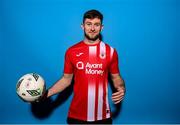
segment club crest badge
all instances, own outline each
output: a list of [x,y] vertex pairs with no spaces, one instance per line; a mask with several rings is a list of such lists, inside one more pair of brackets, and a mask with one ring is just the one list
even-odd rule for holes
[[105,59],[106,55],[105,53],[101,53],[100,56],[101,59]]

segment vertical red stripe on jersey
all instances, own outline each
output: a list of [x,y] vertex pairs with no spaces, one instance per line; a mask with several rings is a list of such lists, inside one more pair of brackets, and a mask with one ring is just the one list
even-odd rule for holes
[[[105,101],[106,105],[106,118],[110,118],[111,117],[111,113],[109,104],[108,95],[108,73],[107,75],[106,73],[107,77],[105,80],[106,92],[106,103]],[[109,54],[111,55],[107,57],[109,58],[105,59],[109,62],[111,62],[111,61],[114,51],[114,49],[112,47],[108,46],[107,48],[107,52],[111,53]]]
[[110,49],[110,62],[112,58],[113,56],[114,50],[111,46]]
[[[100,80],[99,77],[96,77],[96,93],[95,106],[95,120],[98,120],[98,107],[99,103],[98,98],[99,88],[99,84]],[[96,58],[92,61],[95,61],[92,63],[98,63],[99,54],[100,52],[99,48],[99,44],[97,45],[97,49]]]
[[104,81],[103,86],[103,102],[104,100],[103,105],[103,119],[107,118],[106,117],[106,86]]
[[110,118],[110,110],[108,98],[108,81],[107,80],[105,81],[106,87],[106,118]]
[[102,120],[103,112],[103,84],[102,79],[100,82],[99,80],[98,93],[98,104],[97,109],[98,107],[97,112],[97,120]]

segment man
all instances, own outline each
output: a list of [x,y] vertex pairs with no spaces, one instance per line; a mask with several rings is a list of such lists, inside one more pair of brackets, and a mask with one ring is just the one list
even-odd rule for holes
[[103,124],[107,123],[112,125],[111,113],[108,100],[108,74],[110,73],[111,78],[114,86],[116,90],[116,92],[112,94],[112,99],[115,104],[119,103],[123,99],[125,92],[125,86],[123,81],[120,75],[118,67],[118,56],[116,50],[111,47],[100,40],[100,33],[103,28],[102,21],[103,23],[103,15],[99,11],[95,10],[88,10],[84,15],[83,19],[83,23],[81,26],[84,31],[84,40],[74,45],[67,50],[65,55],[64,74],[62,78],[58,81],[48,90],[47,97],[49,97],[62,91],[66,88],[71,84],[73,77],[74,79],[74,95],[70,107],[67,120],[68,124],[78,124],[82,123],[85,124],[92,123],[99,124],[97,123]]

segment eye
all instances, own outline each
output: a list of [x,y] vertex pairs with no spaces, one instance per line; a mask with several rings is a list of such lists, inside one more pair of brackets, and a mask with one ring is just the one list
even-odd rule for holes
[[96,28],[97,27],[101,25],[100,23],[95,23]]
[[86,23],[87,26],[91,26],[93,24],[89,23]]

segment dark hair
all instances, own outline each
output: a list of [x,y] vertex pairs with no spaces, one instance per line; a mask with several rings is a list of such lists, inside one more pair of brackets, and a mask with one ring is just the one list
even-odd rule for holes
[[101,20],[101,24],[103,21],[103,16],[99,11],[92,9],[94,10],[90,10],[84,13],[83,20],[83,24],[86,18],[91,19],[97,18]]

